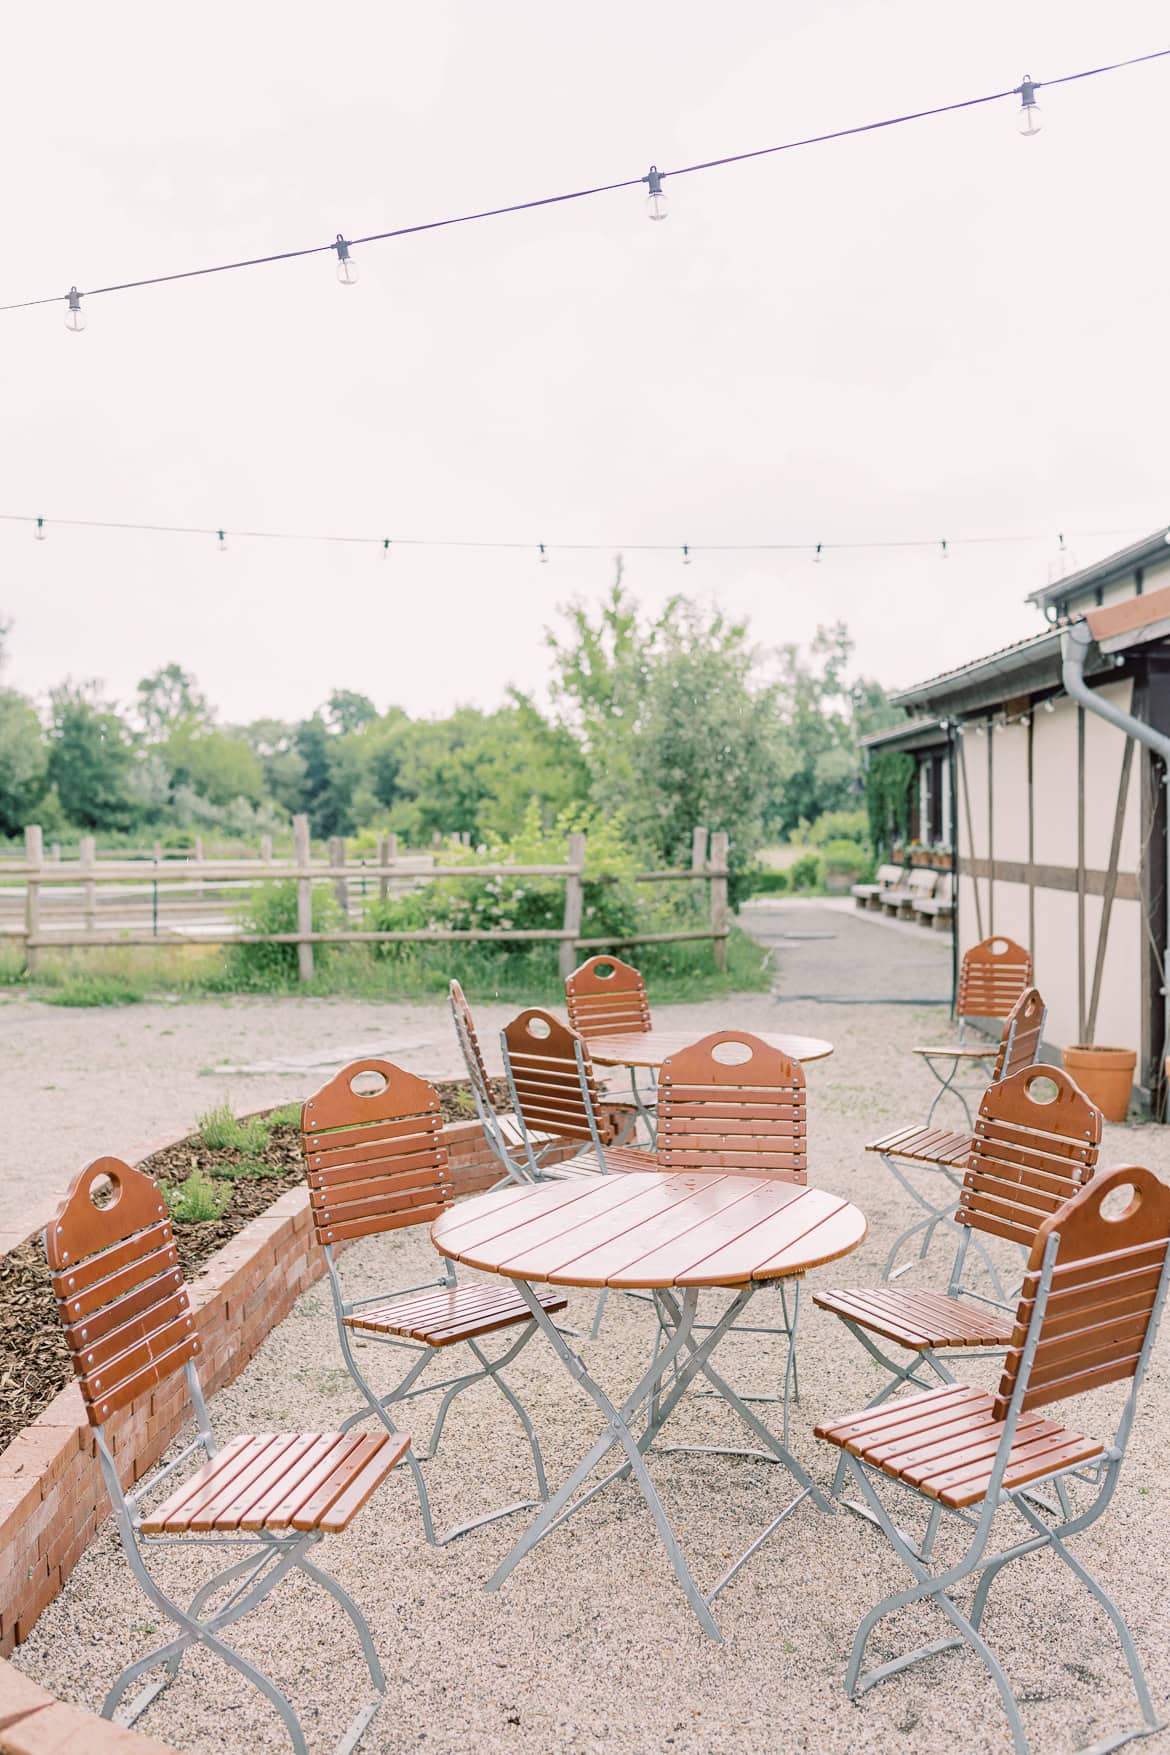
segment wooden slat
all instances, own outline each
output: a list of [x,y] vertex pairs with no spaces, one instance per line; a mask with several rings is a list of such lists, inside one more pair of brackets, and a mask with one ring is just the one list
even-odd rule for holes
[[191,1528],[195,1530],[229,1530],[235,1528],[254,1502],[275,1482],[283,1478],[312,1443],[312,1434],[286,1434],[277,1439],[249,1468],[244,1470],[222,1491],[213,1496],[203,1509],[191,1517]]
[[256,1532],[266,1527],[273,1512],[286,1495],[295,1495],[299,1485],[305,1482],[317,1466],[327,1460],[334,1460],[339,1438],[336,1434],[318,1435],[302,1434],[268,1475],[260,1478],[249,1493],[247,1509],[235,1516],[236,1527],[244,1531]]
[[[192,1335],[182,1341],[168,1353],[156,1359],[130,1377],[123,1378],[115,1384],[110,1384],[110,1373],[106,1374],[107,1389],[99,1400],[96,1396],[88,1408],[90,1423],[102,1424],[114,1413],[127,1406],[140,1395],[159,1384],[170,1374],[195,1357],[200,1350],[200,1342],[197,1335]],[[84,1395],[86,1386],[83,1378],[82,1389]]]
[[[661,1067],[665,1061],[692,1046],[694,1039],[683,1032],[653,1028],[643,1034],[615,1034],[611,1036],[591,1038],[589,1045],[592,1058],[596,1064],[654,1068]],[[793,1059],[804,1062],[825,1058],[833,1052],[833,1045],[824,1039],[773,1032],[758,1032],[759,1039]]]
[[389,1442],[389,1435],[384,1432],[375,1435],[362,1435],[353,1448],[322,1483],[300,1505],[290,1520],[293,1529],[304,1531],[323,1527],[323,1518],[342,1496],[346,1489]]
[[[607,1178],[593,1185],[596,1200],[556,1212],[548,1226],[527,1226],[517,1239],[497,1238],[490,1246],[503,1272],[518,1277],[595,1286],[606,1285],[607,1262],[631,1260],[631,1251],[645,1253],[660,1223],[670,1232],[695,1223],[705,1209],[696,1200],[711,1185],[710,1207],[717,1211],[721,1193],[704,1179],[703,1188],[681,1186],[676,1178],[659,1175],[649,1178],[633,1175],[620,1179],[625,1198],[616,1200]],[[593,1255],[598,1249],[610,1252],[601,1263]],[[633,1235],[638,1240],[631,1246],[627,1240]]]
[[127,1326],[137,1317],[147,1318],[164,1303],[178,1297],[186,1298],[180,1269],[176,1265],[74,1324],[66,1321],[65,1336],[71,1351],[88,1355],[99,1342]]
[[[554,1283],[603,1287],[632,1281],[641,1287],[672,1284],[669,1268],[664,1278],[660,1264],[664,1256],[672,1265],[705,1252],[712,1226],[742,1228],[749,1227],[772,1185],[759,1183],[760,1197],[752,1202],[752,1185],[747,1179],[701,1177],[686,1186],[673,1178],[659,1190],[650,1189],[621,1210],[619,1227],[612,1211],[563,1238],[559,1257],[543,1277]],[[507,1271],[527,1272],[533,1256],[524,1254],[507,1263]]]
[[[337,1468],[349,1458],[361,1442],[362,1434],[352,1433],[323,1435],[330,1440],[330,1446],[306,1473],[293,1482],[286,1484],[284,1490],[271,1506],[267,1516],[266,1527],[271,1530],[287,1529],[300,1507],[326,1484]],[[405,1439],[404,1450],[409,1447],[410,1438],[400,1434]]]
[[326,1533],[337,1533],[345,1529],[395,1467],[410,1441],[390,1440],[389,1435],[384,1435],[377,1449],[371,1453],[361,1468],[354,1471],[344,1488],[320,1518],[317,1526]]
[[255,1447],[269,1441],[265,1438],[238,1437],[221,1449],[194,1473],[173,1490],[160,1505],[144,1517],[142,1527],[146,1533],[161,1533],[168,1519],[176,1518],[176,1527],[182,1527],[181,1509],[191,1503],[199,1493],[207,1488],[218,1473],[234,1466],[242,1466]]
[[379,1232],[415,1224],[431,1223],[449,1207],[452,1202],[448,1201],[413,1204],[383,1216],[347,1221],[333,1221],[319,1228],[320,1241],[330,1243],[373,1235]]

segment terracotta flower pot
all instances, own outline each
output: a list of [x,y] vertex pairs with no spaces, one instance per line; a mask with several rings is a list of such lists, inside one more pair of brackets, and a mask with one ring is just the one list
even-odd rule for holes
[[1129,1049],[1088,1044],[1077,1044],[1062,1048],[1062,1065],[1089,1099],[1098,1106],[1107,1120],[1121,1123],[1126,1120],[1137,1059],[1136,1052]]

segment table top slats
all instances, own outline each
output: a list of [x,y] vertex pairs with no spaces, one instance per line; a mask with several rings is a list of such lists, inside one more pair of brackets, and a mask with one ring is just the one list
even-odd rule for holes
[[[665,1060],[681,1053],[702,1036],[703,1032],[652,1028],[645,1032],[590,1036],[589,1050],[592,1059],[596,1064],[659,1068]],[[833,1045],[828,1040],[782,1033],[752,1031],[765,1044],[799,1061],[810,1061],[825,1058],[833,1053]]]
[[502,1190],[483,1195],[437,1217],[431,1236],[439,1252],[474,1267],[522,1279],[558,1284],[650,1289],[656,1286],[734,1285],[798,1273],[849,1252],[866,1236],[866,1221],[857,1207],[823,1190],[747,1176],[651,1172],[631,1173],[584,1184],[553,1183],[523,1190]]

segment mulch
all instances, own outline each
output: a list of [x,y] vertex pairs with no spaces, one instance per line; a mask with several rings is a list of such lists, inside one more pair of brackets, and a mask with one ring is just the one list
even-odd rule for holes
[[[71,1381],[73,1374],[48,1274],[42,1243],[38,1236],[0,1258],[0,1451]],[[285,1192],[301,1184],[304,1174],[298,1129],[291,1126],[273,1126],[264,1149],[246,1155],[249,1162],[263,1163],[265,1174],[252,1173],[229,1180],[224,1176],[245,1154],[209,1148],[194,1134],[144,1159],[139,1167],[169,1187],[178,1187],[196,1170],[214,1176],[217,1187],[230,1187],[230,1198],[218,1218],[197,1222],[172,1221],[182,1270],[191,1281],[211,1256]],[[444,1122],[474,1119],[474,1104],[467,1081],[436,1081]],[[504,1080],[492,1080],[492,1098],[498,1109],[510,1108]]]

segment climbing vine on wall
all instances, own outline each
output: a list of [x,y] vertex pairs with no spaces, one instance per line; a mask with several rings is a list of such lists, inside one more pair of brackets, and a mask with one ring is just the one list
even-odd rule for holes
[[915,762],[910,755],[899,751],[884,751],[871,754],[865,773],[866,799],[871,841],[877,853],[888,850],[893,840],[906,838],[909,833],[912,786],[916,770]]

